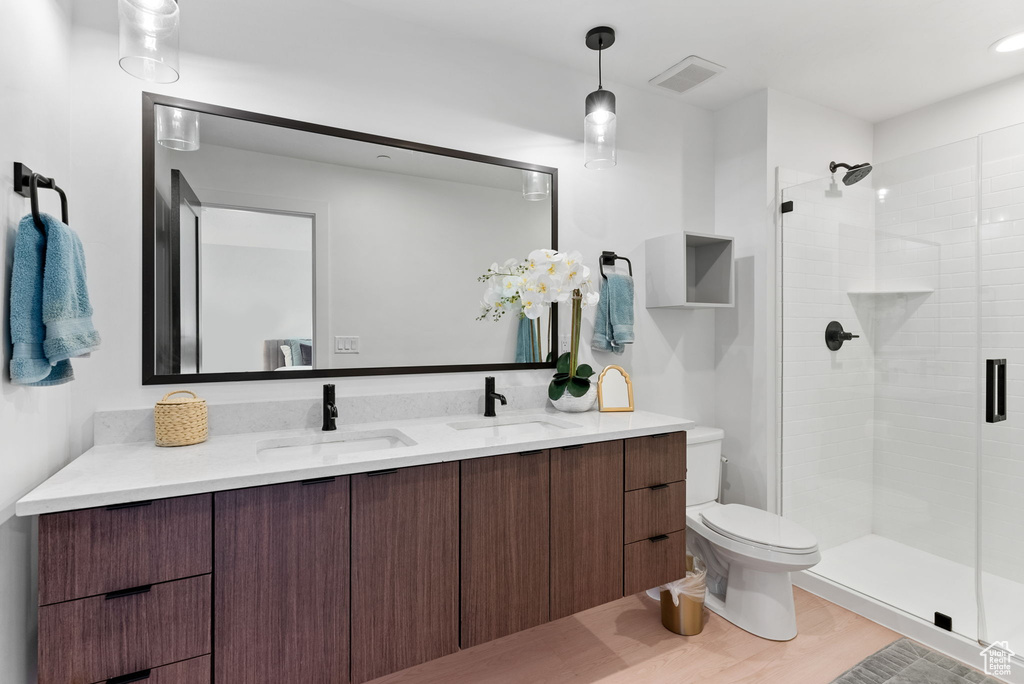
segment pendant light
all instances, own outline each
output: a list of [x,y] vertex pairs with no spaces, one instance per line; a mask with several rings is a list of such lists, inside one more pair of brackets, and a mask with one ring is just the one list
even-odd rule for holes
[[179,79],[179,10],[176,0],[118,0],[119,14],[119,64],[124,71],[139,79],[156,83],[172,83]]
[[604,169],[616,166],[616,99],[612,92],[603,89],[602,52],[616,41],[614,30],[605,26],[592,28],[586,35],[586,44],[590,49],[598,51],[599,61],[599,82],[598,89],[587,96],[585,110],[585,133],[584,148],[586,169]]
[[156,120],[157,142],[164,147],[179,151],[195,151],[199,149],[199,113],[195,111],[159,105],[156,108]]
[[522,179],[523,197],[528,201],[542,201],[548,199],[550,192],[550,176],[545,173],[534,171],[522,170]]

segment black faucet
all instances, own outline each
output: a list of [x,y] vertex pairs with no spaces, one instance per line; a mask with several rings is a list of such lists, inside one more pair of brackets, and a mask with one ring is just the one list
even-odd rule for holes
[[332,431],[336,430],[336,420],[338,416],[338,411],[335,399],[335,384],[325,384],[323,387],[323,431]]
[[498,400],[503,406],[508,404],[504,395],[495,392],[495,379],[492,375],[485,377],[485,408],[484,417],[495,417],[495,400]]

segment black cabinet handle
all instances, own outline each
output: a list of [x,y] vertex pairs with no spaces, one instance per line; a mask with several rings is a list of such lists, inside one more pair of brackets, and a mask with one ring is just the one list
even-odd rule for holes
[[150,584],[140,586],[111,592],[105,594],[105,599],[109,600],[124,597],[146,593],[150,592],[152,585]]
[[107,510],[116,510],[148,506],[152,504],[152,500],[146,500],[144,501],[129,502],[109,505],[104,508]]
[[987,359],[986,364],[986,422],[993,423],[1005,421],[1007,417],[1006,394],[1006,359]]
[[650,490],[660,490],[668,488],[671,485],[667,483],[663,484],[654,485],[649,487]]
[[647,538],[653,543],[664,541],[669,539],[669,535],[665,534],[662,534]]
[[563,451],[581,449],[586,445],[573,445],[561,447]]
[[649,436],[653,439],[658,439],[667,437],[671,435],[673,433],[658,433],[660,434],[656,434]]
[[519,452],[521,456],[528,456],[535,455],[543,453],[543,450],[532,450],[530,451]]
[[334,482],[336,478],[332,476],[328,476],[326,477],[314,478],[301,481],[301,485],[305,486],[307,485],[311,485]]
[[145,680],[150,678],[151,671],[150,668],[133,673],[119,676],[106,680],[106,684],[127,684],[134,682]]
[[367,477],[373,477],[393,474],[397,473],[397,469],[385,469],[365,473]]

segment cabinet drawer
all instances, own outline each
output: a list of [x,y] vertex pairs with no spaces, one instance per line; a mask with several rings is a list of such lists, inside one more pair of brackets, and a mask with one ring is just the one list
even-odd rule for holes
[[677,482],[667,485],[660,485],[626,492],[624,501],[625,527],[624,542],[628,544],[655,536],[685,529],[685,482]]
[[685,453],[686,445],[685,432],[675,432],[626,440],[625,451],[625,487],[626,491],[657,485],[685,480]]
[[148,503],[96,508],[42,515],[39,522],[39,604],[43,605],[91,596],[147,584],[153,584],[211,572],[212,526],[211,508],[212,494],[156,500]]
[[656,541],[644,540],[624,546],[624,595],[630,595],[685,577],[686,569],[685,530],[664,535],[668,537]]
[[39,609],[39,684],[88,684],[210,653],[211,576],[204,575],[183,580],[154,585],[146,592],[112,597],[100,596],[44,606]]
[[94,684],[128,684],[128,682],[137,682],[141,684],[209,684],[211,680],[211,656],[202,656],[196,658],[156,668],[141,671],[99,681]]

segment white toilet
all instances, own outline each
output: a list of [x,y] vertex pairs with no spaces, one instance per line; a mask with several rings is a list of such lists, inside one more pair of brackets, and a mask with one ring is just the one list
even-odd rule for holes
[[686,489],[687,543],[692,552],[704,559],[708,569],[709,589],[706,602],[709,608],[742,629],[766,639],[784,641],[796,637],[797,631],[790,573],[815,566],[821,560],[816,538],[806,529],[775,514],[743,505],[718,503],[723,458],[721,449],[724,431],[717,428],[697,427],[687,431],[687,472]]

